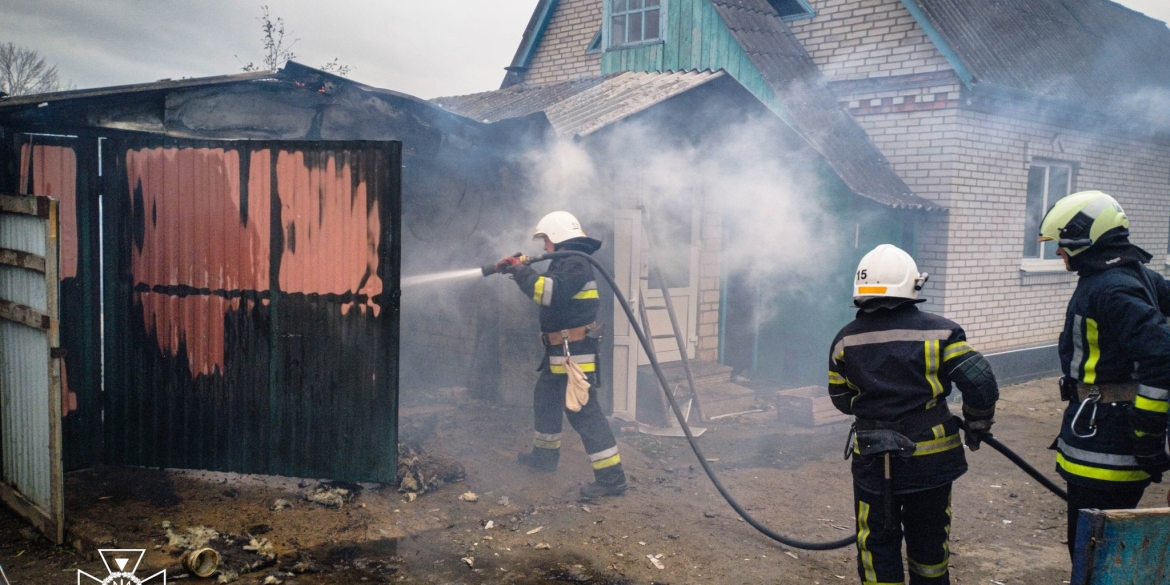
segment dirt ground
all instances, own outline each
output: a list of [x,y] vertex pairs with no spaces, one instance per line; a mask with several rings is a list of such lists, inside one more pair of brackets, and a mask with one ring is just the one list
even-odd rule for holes
[[[824,584],[857,582],[853,548],[828,552],[795,551],[769,541],[736,516],[713,489],[684,440],[627,433],[618,438],[631,484],[626,496],[583,504],[576,500],[577,489],[592,476],[581,443],[567,425],[560,470],[546,475],[518,468],[514,454],[530,444],[531,412],[476,403],[466,407],[413,408],[403,415],[403,440],[418,441],[427,452],[457,459],[466,468],[466,479],[408,501],[393,488],[367,484],[338,510],[302,499],[319,481],[203,472],[107,469],[71,473],[67,480],[67,516],[72,527],[105,548],[146,548],[138,579],[166,568],[170,582],[185,576],[178,559],[184,543],[170,544],[167,534],[188,538],[191,528],[208,527],[221,535],[207,544],[223,554],[223,570],[242,573],[235,583],[335,584],[346,583],[549,583],[642,584],[727,583]],[[850,466],[840,458],[848,426],[793,428],[777,424],[775,411],[712,422],[700,443],[727,486],[757,519],[783,533],[810,540],[838,539],[852,529]],[[954,583],[1067,584],[1069,564],[1064,543],[1064,505],[990,448],[967,454],[971,470],[955,484],[951,566]],[[5,509],[0,512],[0,561],[12,585],[76,584],[78,568],[101,579],[108,576],[102,563],[36,537],[21,520]],[[1053,477],[1051,442],[1058,428],[1061,409],[1053,379],[1004,388],[995,432],[999,438]],[[1165,485],[1148,489],[1142,507],[1164,506]],[[272,510],[277,499],[288,500],[292,508]],[[479,496],[475,503],[459,499],[467,491]],[[218,580],[186,578],[183,582],[212,584]]]

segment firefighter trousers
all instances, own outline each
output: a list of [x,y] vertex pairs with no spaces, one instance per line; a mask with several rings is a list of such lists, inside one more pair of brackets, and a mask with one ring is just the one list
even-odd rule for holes
[[580,435],[594,471],[596,482],[607,485],[617,485],[625,482],[625,477],[613,432],[598,402],[595,373],[586,373],[590,383],[589,401],[578,413],[565,409],[566,375],[551,373],[547,364],[541,372],[534,390],[534,453],[537,457],[556,460],[559,456],[563,421],[566,415],[571,425]]
[[1103,490],[1086,487],[1069,483],[1067,487],[1068,498],[1067,503],[1068,525],[1067,529],[1068,547],[1071,558],[1075,553],[1075,547],[1079,517],[1079,509],[1097,509],[1101,510],[1118,509],[1133,509],[1137,507],[1143,496],[1144,488],[1139,490]]
[[863,585],[889,585],[905,583],[902,555],[902,543],[904,538],[911,585],[949,585],[948,561],[949,549],[951,483],[924,491],[892,495],[892,523],[887,524],[883,495],[866,491],[854,484],[858,537],[858,571]]

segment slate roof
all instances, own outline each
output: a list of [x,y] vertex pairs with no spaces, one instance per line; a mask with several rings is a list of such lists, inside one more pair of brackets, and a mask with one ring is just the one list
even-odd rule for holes
[[1170,88],[1170,31],[1166,24],[1107,0],[904,0],[926,33],[942,38],[944,53],[968,85],[1008,88],[1066,102],[1108,109],[1122,104],[1144,90]]
[[871,141],[868,135],[839,103],[828,87],[820,71],[801,44],[767,0],[713,0],[713,4],[739,43],[775,94],[792,120],[795,128],[826,160],[848,187],[857,194],[896,208],[939,210],[941,206],[917,196],[894,171],[885,157]]
[[573,137],[585,136],[673,97],[727,75],[722,72],[702,72],[647,73],[625,72],[599,77],[576,80],[543,86],[513,86],[500,90],[469,95],[437,98],[431,102],[457,114],[487,123],[544,112],[557,135]]

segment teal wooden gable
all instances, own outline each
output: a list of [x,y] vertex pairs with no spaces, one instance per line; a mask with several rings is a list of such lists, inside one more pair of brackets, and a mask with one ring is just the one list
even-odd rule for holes
[[601,60],[602,75],[626,71],[641,72],[668,72],[698,70],[725,70],[785,122],[791,124],[792,120],[756,67],[749,58],[709,0],[663,0],[666,12],[663,25],[664,39],[660,42],[625,48],[603,49]]

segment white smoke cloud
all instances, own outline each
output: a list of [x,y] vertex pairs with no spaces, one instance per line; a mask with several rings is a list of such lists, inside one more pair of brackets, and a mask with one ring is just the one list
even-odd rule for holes
[[611,208],[643,208],[643,222],[659,240],[652,243],[658,250],[690,244],[676,237],[691,233],[670,210],[687,209],[690,197],[699,206],[707,236],[722,236],[718,250],[723,272],[747,272],[770,283],[770,298],[783,293],[821,288],[839,261],[839,243],[834,219],[825,208],[824,185],[812,168],[815,153],[794,150],[776,135],[775,124],[752,119],[720,129],[697,144],[682,140],[652,121],[622,123],[600,137],[581,140],[559,139],[527,155],[532,194],[526,211],[535,221],[546,212],[562,208],[576,214],[586,226],[611,216]]

